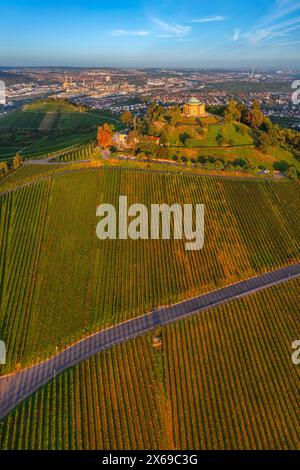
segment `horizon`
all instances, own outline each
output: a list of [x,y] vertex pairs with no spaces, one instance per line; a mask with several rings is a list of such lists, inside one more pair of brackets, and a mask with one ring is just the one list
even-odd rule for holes
[[239,67],[203,67],[165,66],[121,66],[115,65],[109,66],[105,65],[101,66],[85,65],[87,66],[73,65],[36,65],[24,65],[20,66],[16,65],[0,65],[0,70],[7,71],[17,69],[44,69],[63,70],[67,69],[74,70],[87,70],[91,69],[96,70],[129,70],[160,71],[184,71],[207,72],[221,73],[226,72],[247,73],[253,70],[260,73],[264,72],[269,73],[281,72],[292,73],[300,73],[300,63],[298,67],[290,67],[279,64],[266,67],[255,67],[251,66]]
[[2,34],[0,52],[0,63],[2,68],[15,67],[129,68],[227,69],[264,68],[300,68],[300,60],[298,50],[300,42],[300,2],[293,0],[260,0],[255,3],[248,1],[238,5],[234,0],[230,0],[225,4],[219,0],[199,2],[188,0],[183,7],[179,1],[155,2],[131,0],[124,5],[120,0],[114,0],[107,5],[92,0],[86,3],[81,0],[67,1],[63,5],[56,0],[39,2],[37,7],[37,0],[17,0],[7,5],[0,3],[2,13],[0,22]]

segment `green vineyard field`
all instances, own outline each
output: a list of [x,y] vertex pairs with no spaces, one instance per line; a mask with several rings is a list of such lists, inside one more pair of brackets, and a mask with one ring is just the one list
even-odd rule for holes
[[[121,170],[116,168],[81,171],[42,179],[28,186],[0,196],[0,224],[2,228],[0,235],[0,337],[6,342],[8,354],[6,366],[1,366],[0,372],[4,373],[42,360],[87,334],[144,313],[159,305],[166,305],[299,260],[300,236],[300,186],[291,182],[268,182],[233,180]],[[129,204],[140,202],[149,206],[153,203],[205,203],[205,245],[202,251],[189,252],[185,250],[184,240],[99,240],[96,236],[96,207],[102,203],[111,203],[117,206],[119,195],[127,195]]]
[[291,362],[292,343],[300,334],[299,322],[300,312],[300,280],[295,280],[197,315],[185,321],[178,322],[158,331],[162,341],[162,349],[154,351],[150,334],[105,351],[58,376],[25,401],[0,423],[0,449],[137,449],[299,449],[299,423],[298,406],[300,370]]

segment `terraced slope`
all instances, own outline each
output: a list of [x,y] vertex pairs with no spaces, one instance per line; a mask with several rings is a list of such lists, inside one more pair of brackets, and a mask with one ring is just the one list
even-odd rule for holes
[[[7,365],[1,369],[3,373],[45,358],[86,334],[144,313],[160,305],[166,305],[299,260],[300,236],[300,186],[289,182],[283,183],[228,180],[111,169],[102,169],[55,176],[0,197],[0,221],[2,229],[0,236],[0,337],[6,342],[8,352]],[[128,195],[128,203],[141,202],[149,207],[151,203],[204,203],[206,207],[205,244],[203,251],[186,252],[183,240],[99,240],[96,236],[96,207],[103,202],[113,203],[117,208],[119,195]]]
[[198,315],[188,320],[176,323],[156,331],[162,341],[162,349],[154,351],[150,334],[105,351],[58,376],[9,415],[0,425],[0,449],[136,449],[176,448],[182,449],[299,449],[299,430],[298,399],[300,370],[291,360],[292,342],[300,336],[300,281],[297,279]]

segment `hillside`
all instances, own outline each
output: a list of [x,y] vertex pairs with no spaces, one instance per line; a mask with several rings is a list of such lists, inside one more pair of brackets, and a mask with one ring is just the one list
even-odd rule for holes
[[[291,182],[272,182],[209,178],[116,169],[94,169],[36,180],[35,184],[1,196],[1,245],[0,260],[2,276],[1,285],[0,326],[2,338],[6,341],[8,349],[7,365],[1,369],[2,373],[44,358],[85,334],[146,312],[156,306],[171,303],[298,260],[300,252],[299,185]],[[155,202],[175,203],[200,202],[206,205],[205,247],[202,251],[187,252],[182,241],[174,241],[112,240],[100,241],[95,234],[96,222],[96,208],[102,201],[117,204],[119,194],[128,194],[130,203],[137,201],[148,205]]]
[[[263,167],[271,171],[283,167],[294,166],[300,173],[300,160],[296,158],[290,150],[282,148],[280,145],[270,145],[264,153],[257,147],[256,143],[260,133],[241,123],[237,122],[227,125],[220,121],[211,123],[207,122],[207,118],[199,118],[196,120],[193,118],[185,118],[183,123],[181,119],[174,127],[160,121],[153,124],[158,134],[167,127],[167,152],[169,158],[180,158],[185,157],[194,162],[200,158],[202,163],[207,162],[212,164],[219,160],[220,165],[231,164],[239,160],[249,168],[257,169]],[[199,122],[202,123],[199,127]]]
[[7,449],[228,449],[299,449],[298,429],[297,424],[299,369],[292,365],[290,345],[299,334],[300,280],[295,280],[196,316],[186,321],[181,321],[157,331],[162,340],[162,350],[154,351],[151,334],[105,351],[58,376],[23,403],[0,424],[0,449]]
[[85,143],[95,140],[97,126],[107,122],[118,129],[123,127],[115,116],[105,112],[88,111],[63,100],[48,99],[48,100],[37,101],[25,106],[23,109],[14,111],[0,117],[0,160],[9,160],[17,153],[21,154],[23,158],[34,158],[40,155],[58,151],[79,143]]
[[[152,158],[176,160],[180,163],[187,163],[209,171],[213,170],[230,172],[239,171],[256,174],[264,170],[280,172],[284,174],[291,166],[300,176],[300,160],[298,154],[297,135],[291,137],[291,130],[282,131],[278,128],[272,130],[272,139],[263,131],[237,121],[226,122],[224,117],[208,114],[202,118],[184,117],[177,108],[166,111],[156,106],[149,106],[144,119],[138,118],[137,125],[138,142],[132,147],[117,149],[117,154],[122,155],[127,152],[139,159]],[[24,158],[39,158],[59,151],[63,153],[66,148],[80,144],[87,144],[96,140],[96,127],[108,122],[116,132],[125,128],[126,124],[110,113],[84,109],[64,100],[55,99],[39,100],[26,106],[22,110],[12,112],[0,119],[0,161],[10,160],[17,152]],[[116,151],[114,142],[112,152]],[[265,142],[267,136],[269,141]]]
[[24,106],[22,111],[35,112],[46,112],[44,113],[51,112],[66,113],[75,112],[79,112],[79,109],[80,108],[65,100],[55,99],[47,99],[45,100],[39,100]]
[[133,125],[134,120],[130,113],[124,113],[123,119],[129,119],[133,131],[127,147],[134,156],[141,159],[150,158],[172,159],[185,164],[199,165],[207,170],[228,171],[235,171],[235,167],[244,172],[259,173],[263,171],[276,171],[282,174],[288,173],[294,178],[300,177],[300,133],[291,129],[285,129],[273,124],[269,118],[261,111],[259,101],[254,101],[249,109],[244,103],[230,100],[224,109],[214,110],[222,115],[218,115],[207,113],[202,115],[194,116],[184,114],[179,106],[171,106],[167,108],[153,103],[148,107],[144,116],[137,119],[135,127]]
[[[202,127],[193,119],[185,118],[185,122],[181,122],[181,121],[174,126],[169,126],[168,145],[171,147],[187,147],[191,148],[202,147],[222,147],[218,139],[218,137],[223,131],[230,142],[230,146],[254,146],[254,135],[249,127],[239,123],[234,123],[225,127],[223,123],[219,122],[207,125],[207,127]],[[153,123],[158,132],[163,129],[160,122]],[[205,122],[205,118],[198,118],[199,122]]]

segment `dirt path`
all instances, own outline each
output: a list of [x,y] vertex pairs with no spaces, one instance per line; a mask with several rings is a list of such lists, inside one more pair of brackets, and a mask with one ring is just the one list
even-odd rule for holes
[[55,112],[47,112],[42,120],[40,124],[39,129],[41,131],[51,130],[52,127],[56,119],[57,113]]

